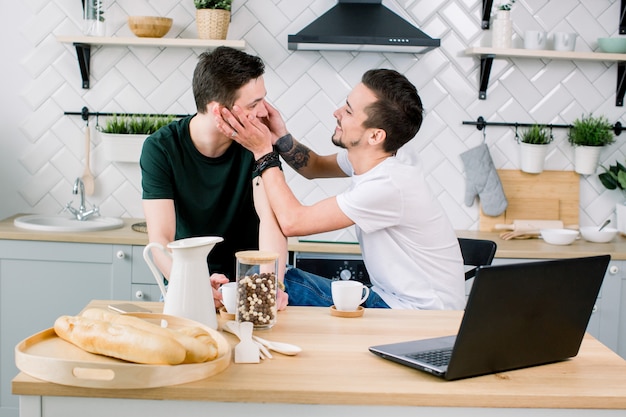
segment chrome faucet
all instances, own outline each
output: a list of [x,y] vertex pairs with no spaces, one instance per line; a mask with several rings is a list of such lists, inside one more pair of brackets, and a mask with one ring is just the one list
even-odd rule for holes
[[85,193],[84,184],[81,178],[79,176],[75,181],[73,186],[72,193],[76,195],[80,194],[80,204],[78,209],[72,208],[72,202],[70,202],[66,205],[65,209],[74,215],[77,220],[82,221],[86,220],[90,217],[100,215],[98,206],[93,205],[91,209],[87,210],[85,203]]

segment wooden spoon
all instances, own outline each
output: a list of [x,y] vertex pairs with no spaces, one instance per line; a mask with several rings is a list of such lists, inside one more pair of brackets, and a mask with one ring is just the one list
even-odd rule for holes
[[83,175],[81,179],[84,185],[85,195],[92,195],[94,192],[94,177],[90,170],[90,128],[87,122],[86,128],[85,139],[85,145],[86,149],[85,154],[85,167]]

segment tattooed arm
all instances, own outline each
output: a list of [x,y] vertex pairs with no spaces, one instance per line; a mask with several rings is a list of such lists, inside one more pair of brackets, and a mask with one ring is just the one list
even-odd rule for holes
[[319,178],[345,177],[346,175],[339,167],[336,158],[336,154],[321,156],[296,140],[290,134],[286,134],[278,139],[275,143],[274,146],[286,163],[288,164],[301,175],[308,179]]

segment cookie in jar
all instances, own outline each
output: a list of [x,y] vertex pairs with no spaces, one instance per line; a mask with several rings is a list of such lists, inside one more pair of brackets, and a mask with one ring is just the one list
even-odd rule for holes
[[255,329],[271,328],[276,322],[277,314],[277,294],[278,284],[277,280],[278,260],[278,253],[252,250],[237,252],[236,255],[237,307],[235,315],[238,322],[252,322]]

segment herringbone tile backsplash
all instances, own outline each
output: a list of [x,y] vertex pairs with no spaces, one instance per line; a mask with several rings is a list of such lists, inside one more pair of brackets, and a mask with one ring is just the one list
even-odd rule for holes
[[[365,70],[375,67],[394,68],[407,75],[420,91],[427,113],[423,128],[410,146],[421,153],[430,185],[444,206],[456,229],[477,229],[478,206],[464,206],[465,174],[458,154],[486,140],[497,168],[518,169],[519,148],[512,127],[488,127],[485,136],[474,127],[461,124],[482,116],[489,121],[556,123],[568,124],[584,113],[606,115],[612,123],[624,119],[624,108],[615,106],[617,64],[610,62],[575,62],[567,60],[494,59],[487,100],[478,100],[479,60],[463,55],[468,46],[490,45],[490,31],[480,30],[482,0],[396,0],[382,3],[433,36],[441,39],[441,47],[423,55],[392,53],[296,52],[287,50],[287,35],[295,33],[334,4],[335,0],[235,0],[228,39],[245,39],[247,52],[260,55],[267,64],[268,99],[284,114],[293,135],[320,153],[334,152],[329,138],[336,122],[331,113],[344,102],[347,94]],[[201,49],[109,46],[92,48],[90,89],[83,90],[74,47],[56,42],[55,36],[81,34],[81,5],[77,0],[23,0],[33,16],[23,23],[23,33],[31,47],[18,59],[29,79],[21,90],[23,99],[33,113],[18,122],[25,140],[18,158],[23,170],[19,192],[26,212],[57,212],[74,197],[71,193],[73,180],[83,172],[85,123],[77,116],[64,116],[64,111],[79,111],[84,106],[99,112],[167,113],[184,114],[195,112],[191,86],[192,73]],[[524,30],[577,32],[576,51],[596,51],[598,37],[618,36],[619,0],[518,0],[513,8],[514,46],[521,47]],[[113,163],[105,160],[98,135],[92,130],[100,120],[90,119],[92,134],[91,166],[96,176],[96,191],[90,200],[107,216],[142,217],[140,172],[137,164]],[[172,17],[175,22],[167,37],[196,37],[193,0],[105,0],[108,36],[133,36],[126,24],[127,15],[159,15]],[[595,175],[581,178],[580,224],[596,224],[613,215],[614,203],[622,198],[617,192],[604,190]],[[306,181],[287,169],[289,184],[303,203],[310,203],[342,191],[348,180]],[[556,130],[545,169],[572,170],[573,152],[566,140],[566,129]],[[607,164],[625,160],[624,138],[619,135],[617,143],[603,151],[602,161]]]

